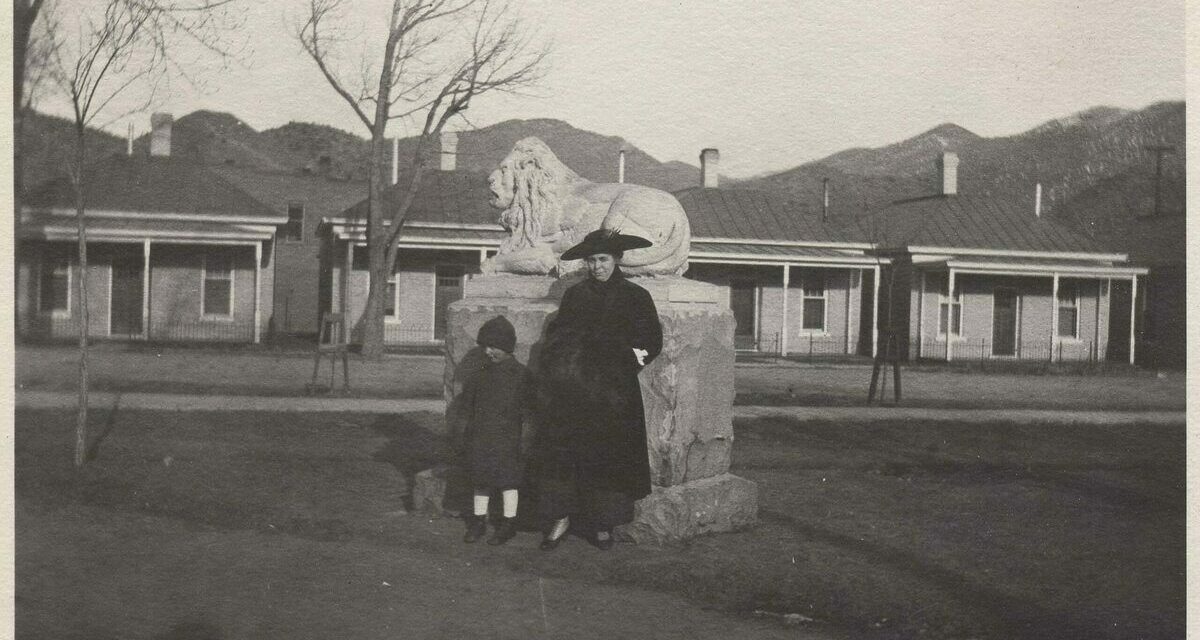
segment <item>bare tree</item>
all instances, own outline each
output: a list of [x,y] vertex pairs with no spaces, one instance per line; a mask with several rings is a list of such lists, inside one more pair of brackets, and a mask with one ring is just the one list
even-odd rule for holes
[[45,76],[46,60],[49,53],[53,48],[53,33],[45,28],[45,20],[41,19],[44,0],[13,0],[13,120],[14,188],[15,210],[19,211],[24,185],[23,161],[25,116],[33,101],[36,87]]
[[[170,2],[151,0],[108,0],[94,13],[80,7],[44,14],[47,34],[56,34],[47,59],[49,76],[69,102],[72,110],[75,144],[68,171],[74,191],[78,239],[77,282],[79,359],[78,408],[74,465],[81,466],[85,460],[88,407],[88,336],[86,208],[86,168],[89,161],[86,132],[102,114],[112,120],[150,107],[160,84],[171,74],[190,78],[175,53],[179,36],[200,44],[205,51],[227,56],[221,38],[225,31],[241,22],[228,8],[236,0],[177,0]],[[115,99],[135,93],[142,97],[138,105],[119,114],[110,113]]]
[[[484,0],[393,0],[386,21],[386,34],[376,62],[365,61],[353,72],[339,67],[339,50],[347,43],[346,0],[312,0],[296,30],[299,41],[332,88],[350,107],[370,133],[367,239],[370,285],[362,325],[362,354],[373,359],[383,353],[383,316],[387,282],[396,262],[399,238],[408,212],[421,184],[427,145],[453,118],[462,116],[476,97],[493,92],[517,92],[536,83],[543,75],[547,48],[536,48],[520,27],[509,6]],[[403,190],[399,191],[390,211],[384,212],[388,170],[387,128],[394,119],[420,124]]]

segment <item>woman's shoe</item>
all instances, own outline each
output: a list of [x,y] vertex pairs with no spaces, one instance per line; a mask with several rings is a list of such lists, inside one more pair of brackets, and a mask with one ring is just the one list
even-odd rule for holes
[[611,531],[605,530],[595,532],[592,541],[593,545],[599,549],[605,551],[612,549],[614,545],[614,540]]
[[464,536],[463,541],[467,543],[474,543],[485,536],[487,527],[486,520],[487,516],[473,515],[466,518],[467,524],[467,530]]
[[546,533],[544,538],[539,546],[542,551],[552,551],[564,540],[569,526],[569,517],[564,517],[554,522],[552,526]]
[[489,545],[495,546],[504,544],[516,535],[516,531],[515,518],[506,518],[501,519],[501,522],[495,529],[492,536],[487,541]]

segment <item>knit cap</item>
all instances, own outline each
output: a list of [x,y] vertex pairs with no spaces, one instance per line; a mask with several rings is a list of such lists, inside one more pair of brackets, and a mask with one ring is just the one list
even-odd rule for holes
[[515,350],[516,340],[515,329],[504,316],[496,316],[484,323],[478,333],[477,342],[480,346],[496,348],[511,354]]

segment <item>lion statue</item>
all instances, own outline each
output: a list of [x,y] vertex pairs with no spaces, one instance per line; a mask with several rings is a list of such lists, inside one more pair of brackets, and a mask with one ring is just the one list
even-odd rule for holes
[[664,191],[639,185],[620,183],[594,183],[582,178],[560,161],[544,142],[533,136],[519,141],[488,179],[492,205],[503,210],[498,221],[510,234],[495,256],[481,265],[484,273],[553,274],[561,276],[581,268],[581,261],[561,261],[560,255],[599,227],[647,238],[653,246],[626,252],[620,263],[622,270],[629,275],[680,275],[686,270],[690,243],[690,226],[684,210],[674,196]]

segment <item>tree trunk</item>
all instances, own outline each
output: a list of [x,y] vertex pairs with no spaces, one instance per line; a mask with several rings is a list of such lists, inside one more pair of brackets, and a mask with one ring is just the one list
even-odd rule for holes
[[387,159],[384,152],[385,141],[380,133],[373,136],[370,168],[367,242],[369,282],[367,302],[360,325],[362,329],[362,356],[367,359],[380,359],[384,350],[384,301],[390,269],[387,263],[388,235],[389,229],[384,227],[385,211],[385,193],[389,183],[385,176]]
[[85,141],[83,127],[77,128],[74,186],[75,190],[78,242],[78,271],[77,286],[79,363],[78,380],[78,406],[74,463],[76,467],[81,467],[85,461],[87,437],[88,402],[88,327],[89,323],[87,297],[87,251],[85,225],[84,179]]

